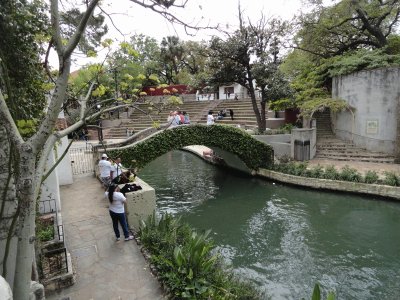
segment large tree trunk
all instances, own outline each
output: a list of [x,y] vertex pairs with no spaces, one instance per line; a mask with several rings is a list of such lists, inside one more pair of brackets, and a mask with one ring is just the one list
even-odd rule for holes
[[29,143],[24,143],[20,149],[19,174],[17,185],[17,200],[18,198],[20,208],[19,221],[17,260],[14,285],[13,291],[15,299],[26,299],[26,296],[30,294],[30,289],[32,264],[34,260],[35,226],[36,208],[35,204],[37,195],[35,167],[36,157]]
[[397,121],[396,136],[395,155],[395,163],[400,164],[400,96],[397,100],[397,114],[396,112],[397,117]]
[[263,120],[262,118],[258,107],[256,98],[255,91],[253,84],[252,72],[251,71],[250,65],[248,65],[246,69],[247,69],[248,79],[248,85],[246,88],[248,89],[252,103],[254,114],[255,112],[258,127],[258,131],[261,133],[265,131],[265,116]]
[[16,260],[16,252],[18,241],[16,231],[18,227],[18,203],[16,200],[15,177],[14,179],[15,169],[15,162],[17,158],[15,154],[15,148],[9,139],[6,130],[0,126],[0,198],[0,260],[1,274],[7,281],[12,288],[13,285]]

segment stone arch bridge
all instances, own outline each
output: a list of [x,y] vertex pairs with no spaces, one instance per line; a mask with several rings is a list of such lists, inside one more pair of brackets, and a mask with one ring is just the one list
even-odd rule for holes
[[261,168],[265,168],[269,169],[273,166],[274,158],[273,148],[255,139],[249,134],[242,130],[231,126],[215,125],[208,126],[197,124],[195,125],[180,126],[159,131],[143,139],[121,147],[107,149],[107,154],[112,157],[121,157],[123,165],[129,168],[135,167],[140,168],[160,156],[170,151],[180,149],[186,146],[195,145],[203,145],[213,149],[222,149],[223,151],[235,156],[251,171],[255,171]]

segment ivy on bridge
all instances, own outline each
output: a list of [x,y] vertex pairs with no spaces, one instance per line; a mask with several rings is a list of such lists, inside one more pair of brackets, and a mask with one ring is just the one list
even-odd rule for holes
[[210,147],[217,147],[237,155],[247,166],[250,170],[257,170],[260,168],[272,168],[274,160],[274,155],[273,148],[255,139],[249,134],[241,129],[230,126],[218,125],[211,125],[211,126],[196,124],[197,125],[180,126],[168,129],[130,145],[119,148],[109,149],[107,153],[113,157],[121,157],[123,165],[131,167],[136,167],[141,168],[158,157],[172,150],[176,150],[186,146],[195,145],[202,145]]

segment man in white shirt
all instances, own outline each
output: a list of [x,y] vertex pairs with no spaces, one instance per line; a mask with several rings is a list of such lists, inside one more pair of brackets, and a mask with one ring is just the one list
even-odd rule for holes
[[112,172],[112,176],[111,180],[112,180],[120,175],[123,171],[122,169],[121,158],[118,157],[114,162],[114,163],[111,170]]
[[100,173],[100,178],[103,185],[106,191],[111,182],[112,174],[112,167],[111,163],[107,160],[108,156],[104,153],[101,158],[98,165]]

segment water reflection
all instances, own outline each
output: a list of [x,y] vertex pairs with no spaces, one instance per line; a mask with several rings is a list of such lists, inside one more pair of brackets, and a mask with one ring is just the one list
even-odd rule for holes
[[180,215],[187,221],[199,229],[212,229],[214,238],[219,250],[237,273],[254,281],[273,299],[292,299],[309,298],[315,282],[320,282],[324,289],[335,290],[339,299],[397,299],[400,293],[400,205],[396,203],[376,201],[356,196],[313,191],[290,187],[260,180],[237,176],[228,171],[215,168],[189,153],[175,151],[167,154],[148,165],[139,175],[156,189],[159,211],[166,211]]

